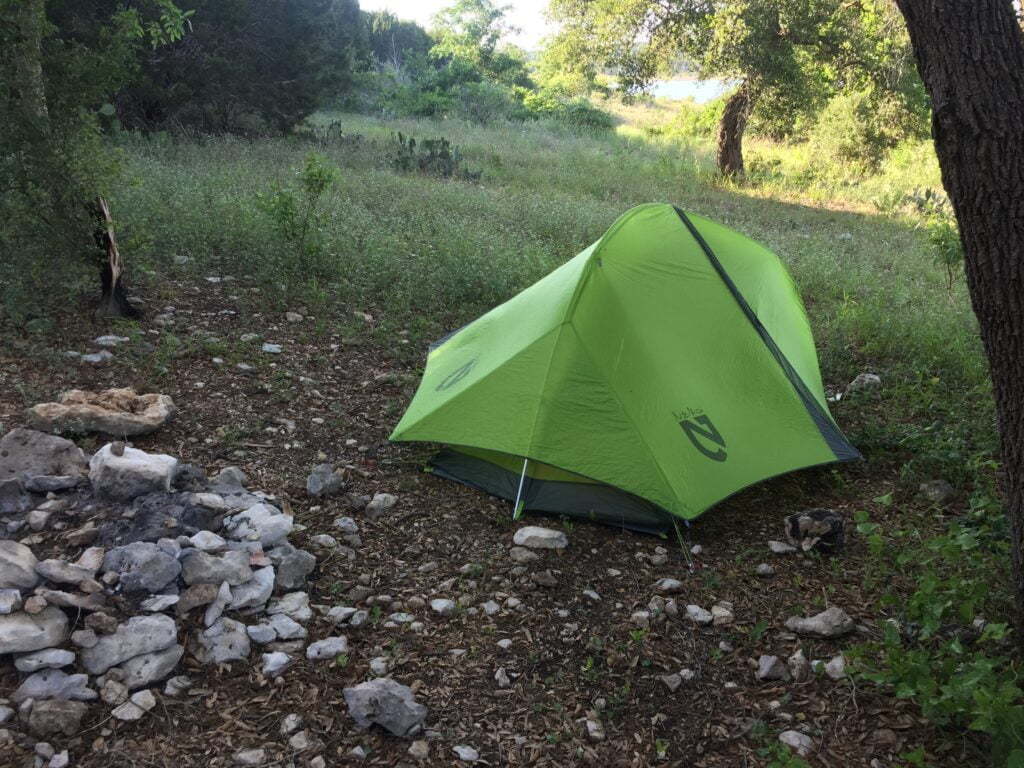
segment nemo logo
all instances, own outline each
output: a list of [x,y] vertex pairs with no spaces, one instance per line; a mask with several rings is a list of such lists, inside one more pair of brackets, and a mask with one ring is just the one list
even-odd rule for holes
[[476,358],[466,363],[455,370],[445,377],[436,388],[436,391],[443,391],[449,389],[468,375],[475,365]]
[[684,432],[698,451],[711,460],[721,462],[727,460],[726,442],[717,429],[706,415],[701,415],[693,418],[680,421],[680,425]]

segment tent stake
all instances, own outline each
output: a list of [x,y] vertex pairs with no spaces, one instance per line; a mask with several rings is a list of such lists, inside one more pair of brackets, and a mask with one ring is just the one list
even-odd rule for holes
[[528,462],[528,458],[524,457],[524,459],[522,471],[518,486],[516,497],[513,509],[513,521],[518,520],[521,516],[523,510],[520,504],[521,495],[523,489]]
[[[681,549],[687,562],[689,571],[693,574],[694,568],[689,549],[679,526],[678,520],[673,515],[673,523],[678,542]],[[687,521],[687,525],[689,528],[689,521]]]

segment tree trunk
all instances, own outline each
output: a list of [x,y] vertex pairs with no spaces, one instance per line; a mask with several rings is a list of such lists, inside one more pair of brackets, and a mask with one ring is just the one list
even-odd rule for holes
[[747,83],[743,82],[740,86],[727,100],[719,126],[717,153],[717,163],[719,172],[722,176],[742,178],[745,173],[742,152],[742,140],[751,106],[751,93]]
[[918,66],[933,105],[933,134],[944,185],[956,212],[965,254],[965,273],[990,369],[1001,440],[1002,467],[1011,537],[1013,573],[1018,606],[1024,615],[1024,38],[1011,0],[896,0],[907,22]]
[[128,302],[121,281],[123,266],[116,240],[113,221],[107,201],[101,196],[95,200],[93,209],[96,220],[95,238],[97,246],[102,252],[100,274],[102,291],[101,300],[97,310],[98,316],[116,316],[133,317],[139,314]]

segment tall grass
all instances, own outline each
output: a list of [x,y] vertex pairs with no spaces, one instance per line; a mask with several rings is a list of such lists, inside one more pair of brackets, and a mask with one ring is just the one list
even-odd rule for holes
[[[881,390],[842,400],[832,406],[840,424],[868,459],[874,482],[900,486],[873,501],[875,508],[906,498],[922,480],[943,477],[971,496],[967,510],[942,534],[942,517],[917,509],[892,531],[860,513],[857,520],[887,587],[878,593],[908,625],[968,623],[977,610],[995,622],[985,636],[996,643],[971,648],[971,677],[965,677],[959,637],[938,642],[927,631],[906,639],[889,630],[884,643],[863,646],[857,657],[868,678],[918,700],[924,713],[940,724],[970,725],[1001,738],[1024,719],[1002,643],[1007,597],[1002,571],[1007,541],[993,481],[995,442],[987,372],[963,279],[950,283],[912,206],[903,204],[915,190],[940,187],[934,155],[925,143],[897,147],[874,172],[822,156],[813,141],[785,146],[755,139],[746,142],[750,180],[740,184],[715,179],[709,134],[696,118],[657,104],[619,108],[617,130],[582,135],[555,123],[495,123],[485,127],[452,120],[381,120],[346,114],[319,114],[314,124],[335,126],[320,139],[298,136],[253,142],[221,137],[192,142],[126,137],[123,149],[135,183],[123,187],[114,198],[124,249],[135,266],[156,279],[179,274],[248,276],[263,286],[254,301],[282,305],[297,300],[321,302],[316,314],[354,334],[353,309],[372,312],[381,353],[419,362],[426,341],[462,324],[524,288],[598,238],[621,213],[640,202],[667,201],[722,222],[769,246],[788,265],[808,309],[827,387],[839,391],[861,370],[881,374]],[[299,175],[313,149],[339,169],[338,179],[317,202],[316,262],[328,277],[298,287],[280,259],[295,245],[280,241],[267,198],[282,188],[302,189]],[[422,139],[444,136],[457,146],[467,167],[484,175],[478,184],[396,171],[388,160],[391,137],[398,131]],[[389,344],[400,329],[416,344]]]
[[[643,109],[622,112],[618,131],[581,135],[554,123],[503,123],[481,126],[453,120],[381,120],[349,114],[321,114],[318,124],[337,123],[347,138],[317,142],[297,136],[255,141],[216,137],[193,142],[135,138],[126,140],[125,152],[135,183],[124,187],[114,200],[130,254],[158,275],[180,270],[253,276],[265,285],[264,301],[283,296],[272,268],[281,245],[257,201],[275,186],[289,183],[313,147],[341,169],[340,179],[325,196],[320,237],[337,278],[315,290],[340,305],[374,311],[387,329],[408,328],[425,339],[464,323],[522,289],[594,241],[625,210],[644,201],[667,201],[716,219],[767,245],[785,260],[803,294],[816,335],[825,381],[838,388],[862,370],[878,371],[886,380],[881,406],[891,418],[865,420],[853,437],[895,453],[927,440],[915,431],[921,419],[939,422],[944,459],[918,466],[920,472],[945,471],[991,449],[992,434],[986,372],[962,279],[949,289],[945,271],[935,268],[925,236],[903,212],[870,202],[882,193],[936,184],[937,170],[928,154],[911,146],[895,153],[877,176],[807,173],[815,165],[806,148],[749,143],[753,183],[740,185],[715,181],[709,151],[700,139],[642,130]],[[484,171],[480,184],[395,172],[386,161],[388,143],[397,131],[420,138],[444,136],[459,148],[468,167]],[[771,164],[772,172],[757,174],[757,164]],[[184,268],[174,263],[181,255],[190,259]]]

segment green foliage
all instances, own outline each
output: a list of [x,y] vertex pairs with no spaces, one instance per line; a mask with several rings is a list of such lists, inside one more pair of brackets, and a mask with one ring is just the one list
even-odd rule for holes
[[947,274],[947,288],[951,290],[956,277],[963,267],[964,253],[958,225],[950,201],[944,192],[931,187],[915,188],[910,193],[900,190],[888,190],[871,201],[879,211],[892,215],[906,212],[914,217],[927,237],[935,265],[941,267]]
[[381,66],[387,66],[394,70],[401,70],[409,57],[426,55],[436,43],[425,30],[414,22],[400,20],[393,14],[387,11],[364,13],[364,21],[367,31],[367,41],[370,53],[375,63]]
[[416,172],[445,179],[451,179],[474,182],[479,181],[482,175],[481,171],[472,172],[465,167],[460,151],[445,138],[423,140],[418,144],[415,138],[405,136],[399,132],[393,138],[393,144],[388,158],[391,166],[400,172]]
[[532,118],[540,118],[551,119],[577,131],[607,131],[614,127],[615,121],[611,114],[595,106],[587,98],[564,99],[560,93],[548,90],[524,93],[523,104],[526,115]]
[[813,152],[832,163],[850,164],[865,173],[876,170],[887,153],[906,137],[915,133],[915,117],[901,110],[897,100],[884,98],[876,91],[844,91],[830,100],[818,117],[809,134],[809,142]]
[[586,44],[587,34],[578,28],[579,20],[575,17],[563,19],[562,28],[547,41],[536,62],[535,77],[542,91],[548,91],[562,99],[588,96],[593,91],[599,88],[598,82],[601,68],[595,56],[591,55]]
[[455,101],[457,113],[473,122],[485,125],[500,120],[507,120],[519,110],[519,103],[513,90],[500,84],[488,81],[463,83],[455,89]]
[[786,746],[780,743],[771,743],[757,750],[758,755],[767,760],[766,768],[810,768],[810,764],[806,761],[794,753]]
[[277,0],[188,0],[186,4],[194,15],[190,20],[186,36],[179,42],[143,58],[139,81],[119,94],[117,102],[120,118],[126,126],[150,130],[170,129],[206,133],[232,133],[254,136],[285,132],[322,105],[327,97],[340,98],[351,88],[353,72],[366,51],[365,29],[356,0],[281,2]]
[[614,119],[606,112],[594,106],[587,99],[576,99],[561,104],[552,114],[556,119],[574,129],[598,131],[609,130],[614,126]]
[[646,136],[686,141],[715,138],[724,108],[726,99],[718,98],[704,104],[698,104],[691,99],[674,103],[675,114],[668,122],[645,127]]
[[789,747],[779,742],[776,733],[769,728],[762,720],[757,720],[753,723],[750,733],[752,738],[760,742],[761,746],[756,750],[757,754],[766,760],[766,768],[809,768],[809,764],[791,751]]
[[594,84],[601,68],[616,72],[620,88],[627,93],[641,92],[655,77],[678,73],[681,62],[704,78],[720,78],[743,85],[754,107],[751,126],[756,133],[778,139],[796,135],[814,122],[814,117],[837,93],[871,93],[870,108],[857,114],[856,133],[846,134],[837,126],[829,138],[843,152],[866,150],[873,159],[876,146],[892,146],[895,138],[921,135],[924,95],[912,66],[909,42],[895,6],[887,0],[848,3],[843,0],[788,0],[766,3],[732,0],[716,3],[693,3],[686,0],[553,0],[552,11],[563,25],[541,62],[542,82],[561,82],[563,70],[575,89]]
[[[377,55],[377,70],[360,78],[362,92],[357,100],[360,109],[393,116],[440,117],[457,116],[475,123],[486,124],[499,120],[519,120],[533,116],[523,106],[523,99],[533,89],[524,52],[500,41],[513,29],[507,22],[507,8],[494,5],[490,0],[458,0],[437,15],[432,37],[421,29],[422,37],[404,33],[402,40],[392,39],[393,52],[382,58]],[[392,22],[385,16],[383,21],[375,22],[386,26]],[[434,41],[424,52],[424,39]]]
[[332,277],[335,265],[325,242],[323,226],[324,211],[322,205],[324,196],[339,179],[339,171],[322,155],[311,151],[306,156],[303,167],[294,171],[297,183],[287,186],[278,185],[271,193],[257,197],[258,207],[270,218],[283,246],[274,251],[274,257],[261,267],[275,280],[282,281],[288,293]]
[[980,620],[979,616],[1008,615],[1007,590],[993,589],[1003,578],[1003,567],[1009,556],[1009,544],[1001,508],[988,497],[975,494],[970,515],[951,524],[945,534],[922,539],[916,528],[887,532],[864,512],[855,513],[858,533],[864,536],[877,569],[890,562],[910,586],[909,594],[903,594],[898,583],[883,598],[883,604],[901,607],[900,615],[885,624],[882,641],[857,648],[855,655],[863,678],[891,689],[897,697],[915,700],[924,716],[939,726],[967,728],[991,735],[995,766],[1012,766],[1011,755],[1017,750],[1024,750],[1024,695],[1020,662],[1011,656],[1010,631],[1006,622]]
[[465,68],[479,73],[481,78],[509,86],[531,87],[523,52],[509,45],[501,45],[502,39],[516,29],[506,21],[511,6],[497,6],[490,0],[456,0],[434,16],[434,34],[438,42],[431,51],[431,56],[438,61],[458,63]]
[[118,182],[118,155],[102,140],[97,112],[134,74],[138,52],[181,37],[188,15],[166,0],[155,0],[130,9],[94,8],[84,24],[73,20],[80,7],[69,2],[33,0],[0,0],[0,109],[0,221],[0,245],[5,261],[4,278],[0,283],[0,303],[6,313],[20,323],[44,311],[94,279],[101,254],[93,242],[95,223],[90,206],[97,196],[108,194]]
[[950,202],[946,194],[927,187],[922,193],[917,190],[909,197],[920,216],[931,247],[935,264],[945,269],[950,290],[958,272],[963,268],[964,253],[958,225]]

